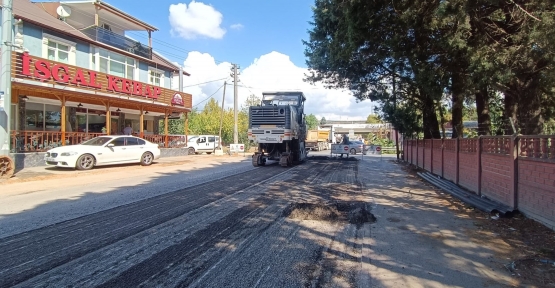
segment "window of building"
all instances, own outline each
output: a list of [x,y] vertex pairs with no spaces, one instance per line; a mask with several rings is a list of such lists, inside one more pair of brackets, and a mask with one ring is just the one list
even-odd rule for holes
[[69,63],[69,53],[70,49],[69,45],[67,45],[53,41],[49,39],[48,42],[48,59],[54,61],[65,63]]
[[121,55],[104,49],[99,49],[99,71],[105,73],[116,76],[133,80],[134,78],[136,66],[136,61],[132,58]]
[[60,62],[72,65],[75,65],[75,51],[76,43],[66,39],[56,36],[45,33],[43,33],[43,39],[42,43],[43,45],[42,56],[52,61]]
[[148,84],[156,86],[163,86],[164,76],[164,72],[161,70],[160,70],[150,67],[149,70],[149,75]]
[[162,73],[156,71],[150,70],[149,73],[149,84],[157,86],[161,86]]

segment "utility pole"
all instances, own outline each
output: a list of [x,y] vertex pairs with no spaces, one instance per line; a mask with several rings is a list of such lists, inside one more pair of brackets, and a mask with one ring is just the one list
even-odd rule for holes
[[[222,100],[222,107],[220,118],[219,138],[219,140],[218,140],[221,144],[222,138],[222,129],[224,112],[224,106],[225,98],[226,86],[227,84],[225,80],[224,83]],[[224,148],[220,145],[220,149],[222,149]]]
[[232,64],[232,72],[231,76],[233,77],[234,85],[234,136],[234,144],[238,144],[238,85],[238,68],[239,68],[237,64]]
[[15,166],[14,168],[13,162],[9,156],[10,146],[11,92],[11,54],[13,43],[13,23],[12,4],[13,0],[3,0],[2,15],[2,34],[0,46],[1,48],[1,52],[0,99],[0,178],[5,179],[10,178],[13,174]]

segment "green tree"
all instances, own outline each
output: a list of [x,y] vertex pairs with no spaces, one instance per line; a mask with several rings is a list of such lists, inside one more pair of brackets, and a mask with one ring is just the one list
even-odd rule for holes
[[451,101],[450,120],[457,131],[462,131],[462,120],[469,115],[465,109],[468,101],[475,102],[476,116],[483,133],[489,133],[493,121],[490,117],[490,98],[497,93],[503,93],[502,119],[507,127],[509,117],[528,134],[540,133],[544,122],[555,117],[555,68],[555,30],[551,28],[555,22],[555,4],[553,0],[508,1],[464,0],[442,1],[416,1],[316,0],[313,10],[312,28],[309,32],[309,40],[303,42],[306,48],[307,64],[310,71],[305,80],[312,83],[321,82],[328,87],[349,89],[358,100],[368,99],[381,102],[383,117],[399,129],[403,128],[408,134],[423,133],[425,138],[439,138],[439,123],[444,121],[444,101]]
[[375,114],[371,114],[369,115],[368,116],[366,122],[367,123],[369,124],[382,123],[382,122],[379,116]]
[[326,118],[324,117],[322,117],[320,121],[320,125],[325,125],[326,123]]
[[307,127],[308,130],[312,130],[317,129],[319,122],[315,115],[311,114],[310,114],[306,116],[305,120]]

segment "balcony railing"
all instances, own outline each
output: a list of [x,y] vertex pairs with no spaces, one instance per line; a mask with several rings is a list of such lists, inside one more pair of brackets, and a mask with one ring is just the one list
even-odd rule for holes
[[114,33],[113,32],[98,26],[92,26],[81,31],[84,32],[83,33],[94,40],[102,43],[107,44],[134,54],[145,58],[152,59],[152,48],[142,44],[140,42],[134,41],[124,36]]
[[[50,149],[64,145],[62,139],[62,132],[56,131],[11,131],[11,143],[10,152],[13,153],[40,152],[44,152]],[[185,147],[185,136],[169,135],[145,135],[141,138],[156,144],[161,148],[181,148]],[[107,135],[100,133],[67,132],[65,134],[65,145],[75,145],[98,136]]]

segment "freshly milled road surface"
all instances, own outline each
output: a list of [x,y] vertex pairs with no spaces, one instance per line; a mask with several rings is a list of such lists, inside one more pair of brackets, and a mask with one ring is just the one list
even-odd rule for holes
[[[215,180],[161,194],[54,224],[0,238],[0,287],[137,287],[377,287],[398,287],[413,283],[424,287],[465,286],[479,287],[488,281],[492,288],[504,275],[476,273],[475,265],[490,251],[464,238],[464,233],[455,230],[462,224],[453,220],[453,213],[447,222],[429,217],[443,208],[430,195],[407,200],[400,191],[410,186],[414,192],[418,184],[389,178],[401,172],[393,163],[375,158],[362,160],[331,160],[319,157],[292,168],[269,165]],[[351,224],[341,217],[334,221],[322,221],[289,217],[284,213],[292,203],[311,203],[325,205],[336,203],[364,203],[378,213],[378,222]],[[463,248],[452,247],[448,252],[442,246],[456,246],[451,242],[440,245],[437,238],[408,232],[413,229],[427,231],[429,222],[443,226],[442,237],[451,238],[447,230],[454,234],[451,240],[466,243]],[[399,214],[394,222],[390,216],[403,210],[410,214],[420,210],[426,218],[397,229],[398,222],[410,219]],[[413,210],[397,205],[396,197],[411,205]],[[428,257],[433,258],[429,267],[424,263],[410,265]],[[417,258],[400,252],[417,251]],[[446,208],[441,217],[451,212]],[[237,163],[239,168],[245,163]]]

